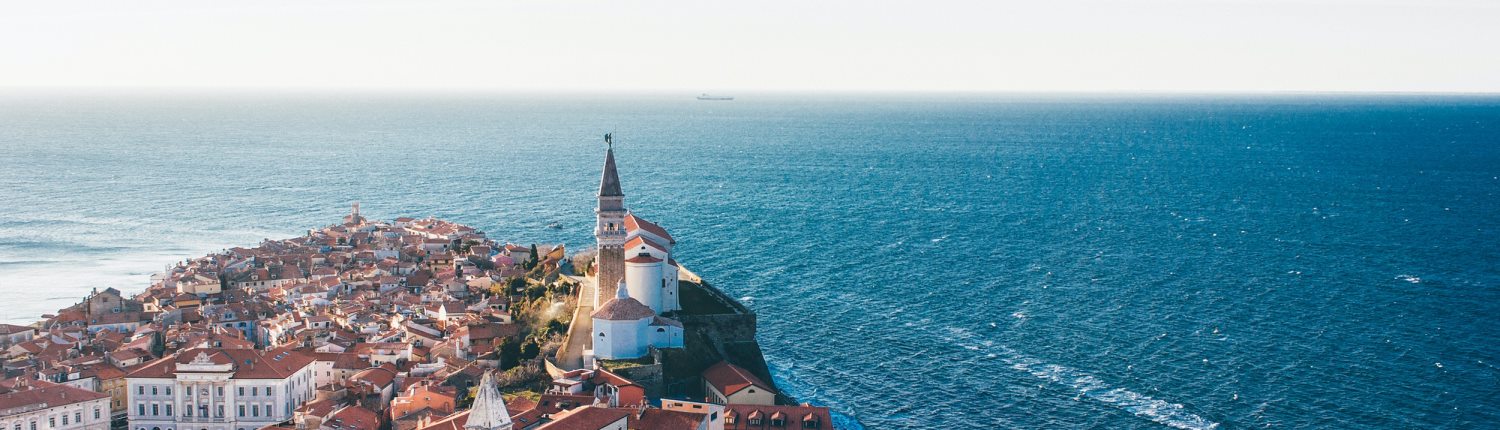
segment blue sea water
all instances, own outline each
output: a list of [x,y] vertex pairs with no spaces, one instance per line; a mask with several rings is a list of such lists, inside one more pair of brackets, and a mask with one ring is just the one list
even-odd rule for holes
[[1500,418],[1500,98],[1435,96],[742,95],[734,102],[698,102],[689,95],[95,94],[12,93],[0,95],[0,299],[4,321],[21,324],[75,301],[94,286],[140,291],[151,273],[178,259],[335,223],[355,200],[373,218],[435,215],[477,226],[497,239],[587,247],[605,132],[615,131],[627,206],[675,233],[681,262],[753,307],[760,315],[760,340],[779,386],[802,400],[830,406],[873,429],[968,428],[1498,428]]

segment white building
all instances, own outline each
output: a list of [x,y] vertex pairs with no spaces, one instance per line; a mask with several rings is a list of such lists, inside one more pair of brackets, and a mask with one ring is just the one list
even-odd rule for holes
[[314,391],[313,358],[310,354],[288,350],[273,350],[194,348],[149,363],[127,375],[127,399],[129,427],[137,430],[252,430],[290,419],[295,409],[312,398]]
[[627,211],[623,206],[623,196],[611,146],[606,155],[598,198],[595,235],[598,247],[596,266],[595,310],[591,314],[593,332],[590,337],[593,348],[585,352],[585,359],[629,359],[644,357],[651,348],[683,348],[683,328],[680,322],[659,315],[680,309],[678,294],[678,268],[670,253],[675,241],[666,230]]
[[663,348],[683,348],[683,329],[680,322],[660,316],[636,299],[628,296],[628,288],[624,285],[619,285],[616,298],[610,300],[591,314],[594,332],[592,336],[593,345],[592,356],[598,359],[629,359],[643,357],[648,353],[650,347]]
[[26,381],[33,385],[0,395],[0,427],[9,430],[109,430],[111,415],[108,394],[67,385],[54,384],[43,381]]

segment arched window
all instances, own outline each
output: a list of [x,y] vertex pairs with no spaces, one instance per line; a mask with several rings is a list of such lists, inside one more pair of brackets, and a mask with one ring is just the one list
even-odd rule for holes
[[605,333],[604,332],[600,332],[599,335],[600,338],[605,337]]
[[665,330],[664,328],[658,328],[655,330],[659,333],[661,333],[665,332]]

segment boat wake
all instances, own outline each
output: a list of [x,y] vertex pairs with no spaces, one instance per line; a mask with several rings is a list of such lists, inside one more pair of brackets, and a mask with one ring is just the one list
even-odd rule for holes
[[1188,411],[1184,405],[1154,398],[1122,387],[1116,387],[1082,370],[1045,362],[989,340],[979,340],[977,335],[965,329],[950,327],[951,339],[956,340],[959,345],[971,350],[985,349],[992,351],[985,357],[999,360],[1012,368],[1053,384],[1059,385],[1077,393],[1078,399],[1088,399],[1129,412],[1135,415],[1169,427],[1185,430],[1209,430],[1217,428],[1219,424]]
[[1008,357],[1004,360],[1014,369],[1028,373],[1038,378],[1076,390],[1080,398],[1088,398],[1132,413],[1136,415],[1173,428],[1188,430],[1208,430],[1217,428],[1218,424],[1187,411],[1183,405],[1154,398],[1125,388],[1113,387],[1098,378],[1079,370],[1059,365],[1045,363],[1037,359]]

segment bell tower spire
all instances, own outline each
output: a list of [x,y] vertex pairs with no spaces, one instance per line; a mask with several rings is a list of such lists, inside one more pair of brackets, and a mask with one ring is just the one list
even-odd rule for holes
[[493,372],[485,371],[480,383],[476,389],[475,397],[463,430],[513,430],[513,423],[503,398],[493,377]]
[[607,148],[595,210],[596,216],[596,227],[594,231],[598,252],[596,259],[595,295],[592,305],[597,308],[614,296],[618,284],[623,277],[624,271],[623,249],[626,235],[624,221],[627,211],[623,204],[624,196],[621,188],[613,150],[612,133],[603,135]]

